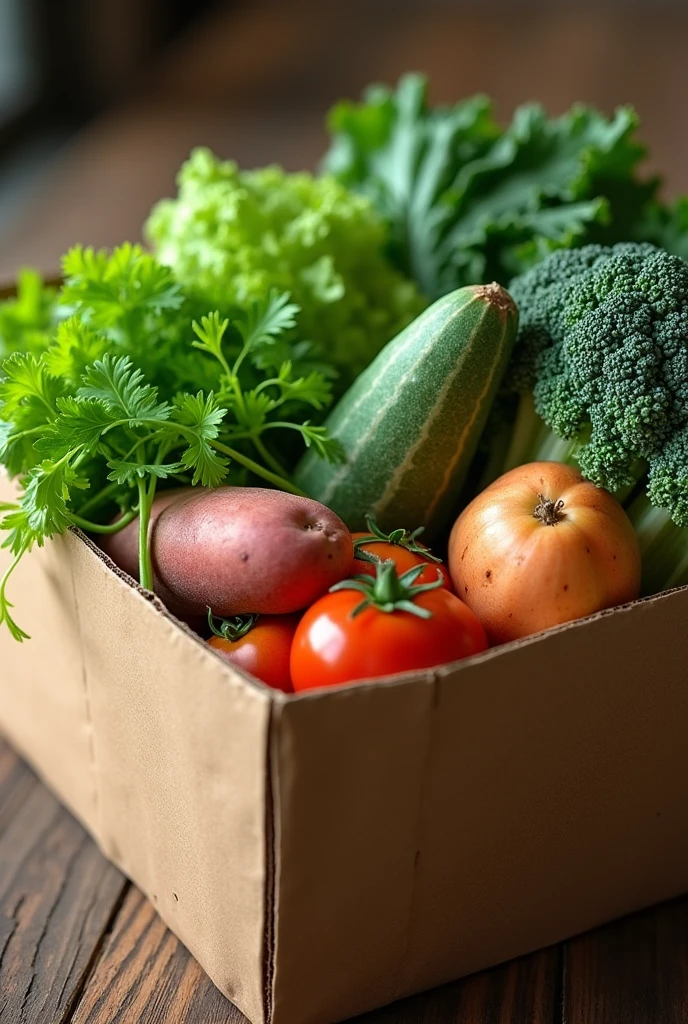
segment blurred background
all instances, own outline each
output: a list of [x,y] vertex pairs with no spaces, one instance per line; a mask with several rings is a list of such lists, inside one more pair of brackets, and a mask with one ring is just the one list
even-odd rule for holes
[[0,0],[0,282],[13,278],[19,266],[31,264],[53,272],[63,251],[76,241],[105,246],[139,238],[141,225],[155,198],[173,192],[175,171],[193,145],[204,144],[248,167],[276,161],[291,169],[314,167],[327,142],[322,118],[337,98],[357,96],[370,80],[394,82],[404,70],[422,70],[431,77],[433,101],[450,101],[480,90],[493,96],[499,117],[508,118],[516,104],[537,98],[553,113],[561,113],[577,100],[595,104],[608,113],[620,103],[633,103],[643,120],[642,137],[652,149],[651,168],[662,172],[667,197],[688,190],[688,138],[685,107],[688,40],[687,0],[598,0],[594,3],[571,0],[473,0],[381,0],[244,2],[193,0]]

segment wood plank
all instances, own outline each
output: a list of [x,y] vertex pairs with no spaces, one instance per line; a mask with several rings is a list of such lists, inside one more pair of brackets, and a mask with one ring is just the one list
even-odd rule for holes
[[[132,888],[125,900],[101,960],[89,981],[71,1024],[102,1024],[113,1021],[135,1021],[139,1024],[166,1024],[173,1021],[202,1024],[246,1024],[244,1016],[218,992],[186,950],[163,925],[152,906],[139,892]],[[361,1017],[351,1024],[502,1024],[549,1024],[553,1021],[559,973],[559,955],[553,948],[534,955]]]
[[358,1018],[350,1024],[550,1024],[558,1019],[557,1011],[560,970],[560,957],[558,949],[553,947],[440,988],[402,1001]]
[[80,1002],[72,1019],[72,1024],[110,1024],[114,1022],[144,1024],[247,1024],[244,1016],[220,994],[188,952],[159,919],[153,907],[133,886],[126,897],[102,956],[87,984]]
[[115,868],[108,864],[83,830],[46,789],[35,781],[27,769],[21,769],[4,747],[0,761],[0,816],[2,811],[2,795],[5,791],[5,809],[13,808],[0,827],[0,1021],[4,1024],[62,1024],[67,1021],[110,921],[128,884]]
[[565,964],[563,1000],[565,1024],[684,1024],[688,1019],[688,897],[624,919],[573,940],[568,945]]
[[2,835],[7,824],[28,798],[31,791],[40,784],[33,773],[21,760],[7,743],[0,739],[0,836]]

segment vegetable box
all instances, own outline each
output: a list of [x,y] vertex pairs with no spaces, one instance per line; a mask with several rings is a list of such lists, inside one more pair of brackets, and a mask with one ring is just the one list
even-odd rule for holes
[[[488,652],[460,665],[383,681],[286,697],[235,672],[78,533],[70,532],[35,550],[19,567],[13,592],[33,639],[22,645],[0,632],[0,727],[86,827],[106,854],[143,890],[218,986],[256,1024],[329,1024],[561,939],[688,889],[688,686],[688,587],[647,599]],[[12,499],[14,490],[6,478],[0,482],[0,501]]]

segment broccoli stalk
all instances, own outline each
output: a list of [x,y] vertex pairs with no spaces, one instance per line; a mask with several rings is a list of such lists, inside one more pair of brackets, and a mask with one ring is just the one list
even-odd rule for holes
[[[648,244],[626,243],[608,247],[593,245],[557,252],[511,283],[510,290],[520,309],[520,330],[507,382],[496,412],[500,425],[499,461],[494,450],[483,480],[529,461],[551,460],[579,466],[584,476],[613,493],[624,504],[636,528],[643,557],[643,592],[651,593],[688,582],[688,263]],[[504,409],[514,407],[508,446]]]
[[578,438],[568,440],[560,437],[549,428],[537,411],[532,392],[528,391],[520,396],[509,445],[501,470],[501,473],[530,461],[555,461],[578,466],[577,456],[581,442]]
[[652,505],[646,493],[640,493],[625,507],[638,536],[641,550],[643,570],[642,589],[644,593],[650,594],[688,583],[688,530],[676,525],[672,520],[669,511]]

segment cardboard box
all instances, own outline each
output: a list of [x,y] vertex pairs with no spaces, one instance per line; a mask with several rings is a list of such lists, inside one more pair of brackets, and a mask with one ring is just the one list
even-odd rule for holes
[[[104,851],[146,894],[222,991],[256,1024],[328,1024],[570,936],[610,919],[688,890],[688,588],[626,606],[436,671],[289,697],[256,684],[224,663],[80,535],[61,536],[23,561],[10,589],[17,616],[33,637],[22,646],[0,631],[0,727],[86,827]],[[0,501],[12,499],[12,486],[0,480]]]

